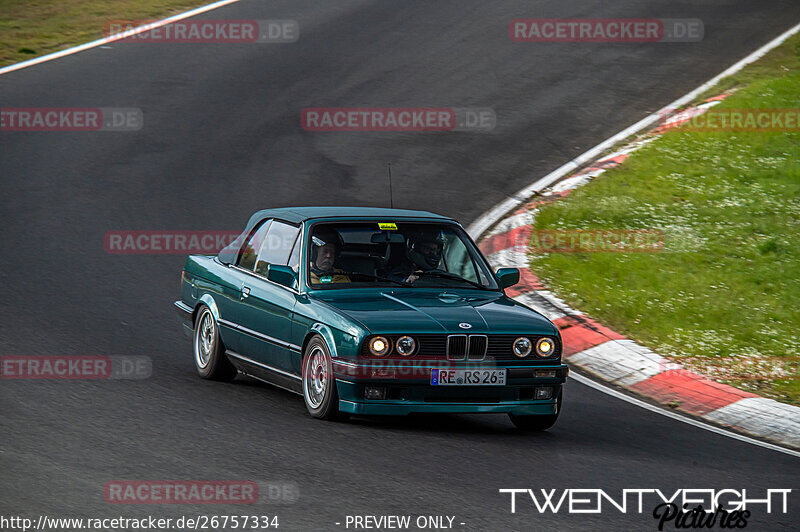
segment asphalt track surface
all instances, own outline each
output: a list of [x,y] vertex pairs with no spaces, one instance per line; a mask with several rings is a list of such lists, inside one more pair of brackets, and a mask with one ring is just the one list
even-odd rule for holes
[[[108,255],[103,248],[103,234],[110,229],[238,229],[257,208],[312,204],[386,205],[385,163],[393,163],[395,206],[431,210],[459,218],[466,225],[495,203],[607,137],[690,90],[800,20],[797,1],[626,1],[470,2],[265,1],[242,1],[199,18],[297,19],[302,37],[294,45],[114,43],[0,77],[0,105],[16,107],[140,107],[146,124],[138,133],[0,133],[1,301],[0,337],[3,355],[145,355],[153,358],[153,378],[137,381],[1,381],[0,386],[0,515],[83,517],[278,514],[282,530],[340,530],[347,514],[453,515],[464,529],[656,529],[652,516],[605,511],[600,515],[537,514],[528,503],[512,515],[502,488],[600,488],[614,494],[625,488],[745,488],[757,493],[769,488],[798,488],[799,459],[716,435],[629,405],[572,381],[567,384],[564,414],[551,432],[534,436],[519,434],[504,416],[426,416],[397,419],[357,418],[345,425],[311,420],[298,396],[241,377],[230,385],[204,381],[195,376],[188,341],[182,337],[171,310],[183,257],[172,255]],[[698,43],[590,44],[514,44],[507,37],[508,20],[519,17],[663,17],[703,19],[706,39]],[[423,106],[492,107],[498,124],[492,132],[402,133],[312,133],[301,130],[299,116],[302,108],[328,106]],[[114,506],[103,501],[103,484],[115,479],[225,479],[295,481],[301,495],[296,503],[256,506]],[[797,492],[789,514],[754,512],[748,528],[759,530],[797,527]]]

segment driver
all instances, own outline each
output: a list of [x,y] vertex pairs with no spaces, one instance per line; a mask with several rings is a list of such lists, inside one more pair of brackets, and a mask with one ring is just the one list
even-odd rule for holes
[[408,283],[414,283],[424,272],[438,269],[442,258],[444,247],[444,239],[440,231],[425,231],[409,235],[406,242],[406,255],[405,260],[391,271],[390,278]]
[[348,283],[351,282],[350,278],[339,269],[334,267],[335,261],[340,254],[343,246],[343,241],[340,234],[336,230],[326,227],[322,227],[315,231],[312,237],[311,251],[310,275],[312,284]]

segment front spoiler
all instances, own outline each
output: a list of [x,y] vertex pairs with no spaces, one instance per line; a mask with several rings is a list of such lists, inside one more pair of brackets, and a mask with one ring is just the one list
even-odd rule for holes
[[349,401],[339,399],[339,411],[347,413],[361,415],[406,415],[412,413],[508,413],[520,415],[552,415],[557,413],[557,407],[556,400],[522,402],[522,401],[499,403],[414,403],[406,401],[381,401],[359,402]]

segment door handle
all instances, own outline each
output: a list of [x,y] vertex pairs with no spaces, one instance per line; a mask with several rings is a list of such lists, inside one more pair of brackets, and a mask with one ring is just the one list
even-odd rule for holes
[[246,286],[243,286],[241,291],[242,293],[242,299],[246,298],[249,296],[250,292],[250,288]]

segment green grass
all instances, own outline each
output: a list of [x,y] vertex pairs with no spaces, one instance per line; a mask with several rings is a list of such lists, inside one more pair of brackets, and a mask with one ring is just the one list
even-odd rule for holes
[[[664,232],[664,250],[656,253],[572,253],[532,256],[531,267],[549,287],[574,306],[651,349],[719,381],[789,403],[800,404],[800,154],[800,133],[770,132],[702,132],[680,129],[671,131],[634,153],[623,165],[605,173],[566,198],[544,206],[536,216],[535,229],[655,229]],[[733,78],[725,80],[718,90],[738,88],[719,108],[800,108],[800,37],[794,38]]]
[[200,0],[0,0],[0,66],[11,64],[64,49],[102,37],[106,23],[112,20],[135,20],[163,18],[210,2]]

